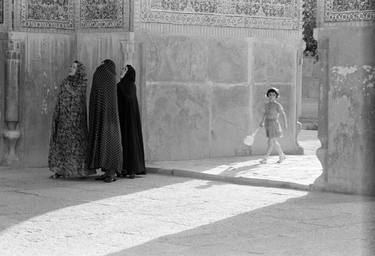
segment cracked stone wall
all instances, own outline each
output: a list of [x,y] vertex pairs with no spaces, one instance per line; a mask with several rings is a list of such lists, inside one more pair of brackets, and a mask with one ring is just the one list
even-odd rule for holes
[[351,26],[341,27],[323,27],[318,30],[322,66],[321,81],[319,136],[322,142],[322,147],[318,151],[318,155],[323,165],[324,169],[322,180],[327,189],[336,191],[375,194],[375,177],[374,173],[375,163],[374,153],[375,149],[375,52],[373,46],[375,38],[375,29],[370,26],[355,27]]
[[301,89],[300,78],[301,74],[298,63],[301,35],[300,26],[301,0],[264,2],[223,0],[215,1],[187,1],[173,0],[168,2],[155,0],[141,0],[134,3],[134,17],[135,39],[137,45],[137,69],[141,70],[138,84],[141,90],[146,159],[151,160],[166,160],[195,159],[230,156],[244,156],[252,154],[264,154],[266,147],[266,138],[264,132],[259,132],[252,147],[248,147],[243,144],[244,137],[254,131],[259,123],[266,99],[264,95],[267,88],[273,86],[280,88],[282,95],[280,99],[286,110],[290,127],[284,134],[281,142],[286,152],[297,154],[303,152],[296,140],[297,134],[296,91]]
[[349,181],[348,186],[354,189],[360,187],[364,190],[373,190],[373,168],[375,165],[373,154],[375,149],[374,144],[375,136],[374,127],[374,121],[375,109],[374,105],[375,93],[374,89],[375,75],[375,67],[367,65],[359,66],[355,65],[350,67],[335,66],[331,68],[332,80],[331,89],[329,95],[328,115],[331,117],[328,126],[330,133],[328,144],[328,179],[331,183],[340,184]]
[[266,100],[265,93],[268,87],[275,86],[279,88],[282,96],[280,100],[286,111],[290,128],[286,130],[281,142],[286,152],[295,154],[302,153],[296,141],[296,49],[291,45],[280,46],[279,42],[269,39],[205,38],[198,36],[166,35],[161,36],[148,34],[143,40],[143,65],[138,84],[141,88],[143,118],[146,154],[148,160],[164,160],[197,159],[214,157],[237,156],[264,154],[267,144],[264,131],[259,132],[251,148],[243,144],[244,137],[256,129],[261,119]]
[[317,19],[318,27],[313,33],[318,41],[320,69],[318,73],[320,79],[319,116],[318,114],[319,124],[318,136],[323,146],[318,150],[317,154],[323,166],[323,174],[314,185],[321,186],[326,190],[354,193],[375,194],[375,160],[374,156],[375,144],[375,94],[374,89],[375,51],[374,47],[375,33],[374,23],[375,19],[375,7],[371,1],[360,0],[350,1],[340,1],[327,0],[318,2],[318,15]]

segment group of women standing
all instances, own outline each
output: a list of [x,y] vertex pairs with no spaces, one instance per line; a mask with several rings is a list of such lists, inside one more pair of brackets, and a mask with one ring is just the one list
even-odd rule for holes
[[95,174],[99,168],[105,173],[95,179],[107,182],[114,182],[118,176],[134,178],[136,174],[146,174],[141,123],[135,83],[136,73],[132,66],[128,65],[121,70],[120,82],[116,84],[116,66],[112,60],[107,59],[103,61],[94,73],[90,95],[88,119],[88,128],[87,124],[86,97],[87,79],[84,65],[78,61],[74,61],[71,67],[67,78],[62,81],[53,115],[48,162],[50,170],[54,173],[51,178],[83,177]]

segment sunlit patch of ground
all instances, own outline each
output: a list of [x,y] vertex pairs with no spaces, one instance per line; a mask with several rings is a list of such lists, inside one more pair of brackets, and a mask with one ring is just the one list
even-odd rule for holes
[[[87,256],[94,255],[102,256],[139,245],[160,237],[192,229],[264,207],[284,202],[289,199],[305,196],[307,192],[279,189],[232,185],[223,183],[218,186],[213,185],[207,186],[208,181],[194,180],[121,196],[121,195],[55,210],[29,219],[6,229],[0,233],[0,256],[35,255],[83,255]],[[256,197],[250,196],[256,194]]]
[[278,156],[271,156],[268,160],[267,164],[260,164],[261,156],[235,157],[219,158],[195,160],[165,161],[154,162],[149,165],[150,167],[168,169],[182,170],[191,172],[232,177],[236,177],[254,179],[261,179],[275,181],[288,182],[303,185],[308,185],[313,184],[316,179],[321,175],[323,171],[322,166],[316,155],[316,151],[321,145],[317,137],[317,131],[309,130],[301,130],[299,137],[299,143],[304,149],[305,155],[287,155],[287,159],[278,165]]

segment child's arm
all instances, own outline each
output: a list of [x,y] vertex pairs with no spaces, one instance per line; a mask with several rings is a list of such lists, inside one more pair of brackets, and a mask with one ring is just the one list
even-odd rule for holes
[[261,127],[265,126],[264,125],[265,118],[265,114],[264,113],[261,121],[259,125]]

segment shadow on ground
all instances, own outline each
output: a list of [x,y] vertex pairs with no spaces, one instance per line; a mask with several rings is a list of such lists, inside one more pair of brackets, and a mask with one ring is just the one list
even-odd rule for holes
[[186,182],[186,178],[171,177],[170,179],[166,179],[157,175],[138,176],[133,180],[121,178],[115,182],[108,184],[101,181],[97,181],[92,177],[81,179],[66,179],[52,180],[48,178],[51,174],[47,168],[39,169],[34,168],[17,170],[8,168],[0,167],[0,232],[3,230],[33,217],[64,208],[122,195],[127,195],[179,183]]
[[[31,169],[13,170],[6,168],[0,168],[0,237],[3,250],[9,249],[10,253],[0,255],[87,255],[112,256],[129,255],[133,256],[204,255],[236,256],[247,255],[311,255],[334,256],[357,255],[368,256],[373,255],[375,242],[373,238],[375,219],[374,210],[375,198],[327,193],[297,191],[284,189],[244,186],[218,182],[150,174],[134,180],[122,179],[110,184],[96,181],[92,178],[72,180],[49,180],[49,169]],[[257,163],[223,170],[224,174],[233,175],[259,167]]]

